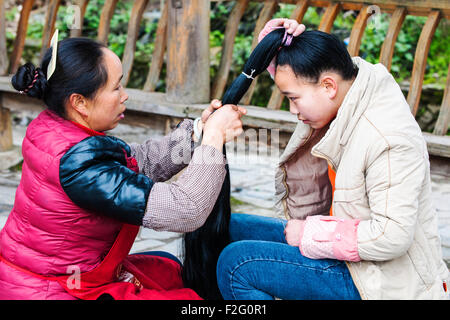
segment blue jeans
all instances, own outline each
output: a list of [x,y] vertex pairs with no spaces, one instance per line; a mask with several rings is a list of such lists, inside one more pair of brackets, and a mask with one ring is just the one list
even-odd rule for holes
[[330,299],[351,300],[360,299],[360,296],[353,282],[345,262],[337,260],[328,259],[314,260],[302,256],[298,247],[294,247],[287,244],[284,235],[286,220],[246,214],[232,214],[230,222],[230,234],[232,242],[222,252],[217,263],[217,277],[220,290],[225,300],[270,300],[276,297],[284,300],[311,299]]

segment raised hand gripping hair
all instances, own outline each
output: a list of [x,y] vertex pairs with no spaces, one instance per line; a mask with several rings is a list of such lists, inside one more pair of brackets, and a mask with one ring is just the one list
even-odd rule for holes
[[[218,258],[222,250],[230,243],[229,230],[229,222],[231,214],[230,203],[230,177],[228,164],[225,165],[226,176],[217,200],[213,209],[203,226],[192,232],[184,234],[184,247],[185,253],[184,266],[182,270],[182,276],[185,286],[194,290],[204,299],[220,300],[222,297],[217,285],[216,274],[216,266]],[[290,44],[292,36],[286,33],[285,29],[281,28],[273,31],[263,38],[253,51],[245,64],[243,72],[235,79],[222,98],[222,104],[237,104],[246,92],[250,86],[255,77],[261,73],[267,68],[282,46]],[[226,149],[224,145],[223,152],[226,158]]]

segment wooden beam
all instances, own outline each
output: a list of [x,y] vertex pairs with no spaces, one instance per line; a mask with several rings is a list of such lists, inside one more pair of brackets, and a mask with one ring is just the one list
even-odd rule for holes
[[[443,17],[450,20],[450,1],[446,0],[433,0],[429,1],[411,0],[377,0],[375,4],[381,8],[381,12],[391,14],[399,7],[406,7],[408,15],[421,16],[427,16],[433,9],[437,9],[441,11]],[[375,3],[365,0],[348,0],[344,2],[340,2],[342,10],[350,10],[359,11],[364,4],[373,4]],[[330,2],[329,0],[310,0],[310,6],[315,7],[328,7]],[[298,0],[283,0],[283,3],[290,4],[295,4]],[[263,2],[266,0],[252,0],[252,2]],[[233,0],[211,0],[214,1],[235,1]]]
[[80,22],[80,28],[78,29],[71,29],[70,33],[70,37],[81,37],[82,33],[83,26],[83,22],[85,15],[86,10],[89,0],[76,0],[75,3],[75,5],[79,7],[80,13],[80,18],[79,16]]
[[440,136],[425,132],[423,132],[423,135],[425,140],[427,144],[427,148],[430,155],[438,156],[443,157],[450,158],[450,136]]
[[5,2],[4,0],[0,0],[0,75],[4,75],[7,74],[8,64],[7,48],[6,43],[6,27],[5,6]]
[[13,142],[12,137],[12,124],[10,110],[6,108],[3,107],[2,91],[1,93],[0,91],[0,152],[8,151],[8,150],[12,149]]
[[[253,32],[252,51],[257,46],[258,42],[258,36],[261,31],[266,23],[271,19],[273,15],[276,11],[278,5],[279,4],[275,1],[268,0],[264,2],[264,6],[260,13]],[[249,105],[254,91],[255,89],[258,77],[256,77],[252,82],[249,88],[246,93],[241,100],[240,103],[245,105]]]
[[347,49],[351,57],[358,55],[362,38],[367,25],[367,21],[370,16],[374,13],[372,10],[372,6],[364,5],[360,11],[352,28],[349,43]]
[[344,2],[361,4],[368,3],[372,3],[380,7],[387,6],[396,6],[413,7],[425,9],[431,9],[429,8],[440,9],[450,9],[450,2],[447,0],[378,0],[371,2],[366,1],[368,0],[347,0]]
[[216,99],[221,99],[225,89],[227,83],[229,72],[232,62],[232,58],[235,39],[236,35],[239,25],[241,19],[248,5],[249,0],[240,0],[235,2],[236,3],[228,19],[225,31],[223,43],[222,48],[222,53],[220,62],[216,77],[215,77],[212,88],[211,99],[218,98]]
[[108,36],[110,27],[110,23],[116,6],[118,1],[119,0],[105,0],[101,13],[99,25],[98,30],[97,40],[102,43],[106,45],[108,41]]
[[449,70],[448,71],[446,85],[443,98],[442,104],[441,106],[439,115],[434,129],[433,134],[438,135],[444,135],[447,133],[450,121],[450,64],[449,66]]
[[406,9],[403,7],[398,7],[392,15],[386,36],[381,49],[379,62],[386,66],[387,69],[390,70],[396,41],[402,25],[406,16]]
[[413,68],[407,100],[413,114],[416,115],[419,105],[426,65],[429,50],[432,38],[434,34],[440,19],[440,12],[436,10],[430,13],[421,33],[416,49]]
[[42,37],[42,44],[40,54],[40,61],[42,61],[45,53],[49,46],[51,38],[53,35],[56,20],[58,9],[60,5],[61,0],[50,0],[48,4],[45,19],[43,32]]
[[154,49],[147,78],[143,90],[146,91],[154,91],[156,87],[157,83],[159,79],[164,60],[164,54],[166,50],[167,42],[167,32],[168,10],[169,1],[166,0],[161,15],[156,32],[156,38],[154,44]]
[[325,12],[322,17],[321,21],[319,25],[318,30],[325,32],[330,33],[335,19],[341,8],[341,4],[339,2],[335,2],[331,1],[325,11]]
[[149,0],[136,0],[133,5],[128,26],[127,37],[122,60],[123,73],[123,77],[121,81],[122,86],[126,87],[130,77],[133,63],[140,23],[145,9],[147,5]]
[[[273,88],[271,96],[267,106],[268,109],[276,110],[280,110],[284,97],[284,96],[275,84]],[[307,0],[299,0],[297,3],[296,7],[291,14],[290,18],[295,20],[301,23],[306,12],[309,6],[309,1]]]
[[35,0],[24,0],[23,5],[17,27],[16,36],[14,41],[14,45],[12,53],[10,59],[10,64],[9,73],[15,73],[19,66],[24,47],[27,31],[29,17],[34,1]]
[[166,86],[167,98],[171,101],[189,103],[205,102],[210,100],[209,43],[210,19],[210,0],[169,0],[168,25],[167,70],[167,77]]

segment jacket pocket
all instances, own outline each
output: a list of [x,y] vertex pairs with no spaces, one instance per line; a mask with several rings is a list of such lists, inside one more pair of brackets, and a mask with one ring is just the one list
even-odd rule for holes
[[333,197],[333,201],[336,202],[352,202],[360,200],[366,198],[366,192],[365,185],[364,183],[359,186],[354,188],[348,189],[335,189]]
[[333,196],[333,215],[340,217],[346,217],[356,219],[365,220],[370,218],[370,208],[369,208],[367,195],[366,194],[365,185],[364,183],[359,186],[355,188],[349,189],[336,189]]
[[434,274],[428,264],[429,263],[425,253],[419,244],[414,240],[412,244],[407,253],[417,273],[418,273],[425,285],[430,286],[434,283]]

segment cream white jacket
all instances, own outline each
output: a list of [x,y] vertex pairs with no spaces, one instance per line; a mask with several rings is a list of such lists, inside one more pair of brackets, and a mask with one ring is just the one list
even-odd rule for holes
[[[354,57],[353,61],[358,66],[359,71],[335,118],[328,127],[315,131],[300,121],[280,159],[275,179],[278,212],[289,218],[305,219],[309,215],[328,215],[332,200],[334,217],[346,219],[361,219],[357,231],[357,246],[361,262],[346,262],[362,299],[444,299],[449,297],[442,287],[448,276],[448,270],[442,258],[441,247],[437,224],[437,217],[432,204],[429,158],[424,138],[396,81],[382,64],[373,65],[358,57]],[[335,190],[333,197],[327,172],[328,164],[336,171]]]

